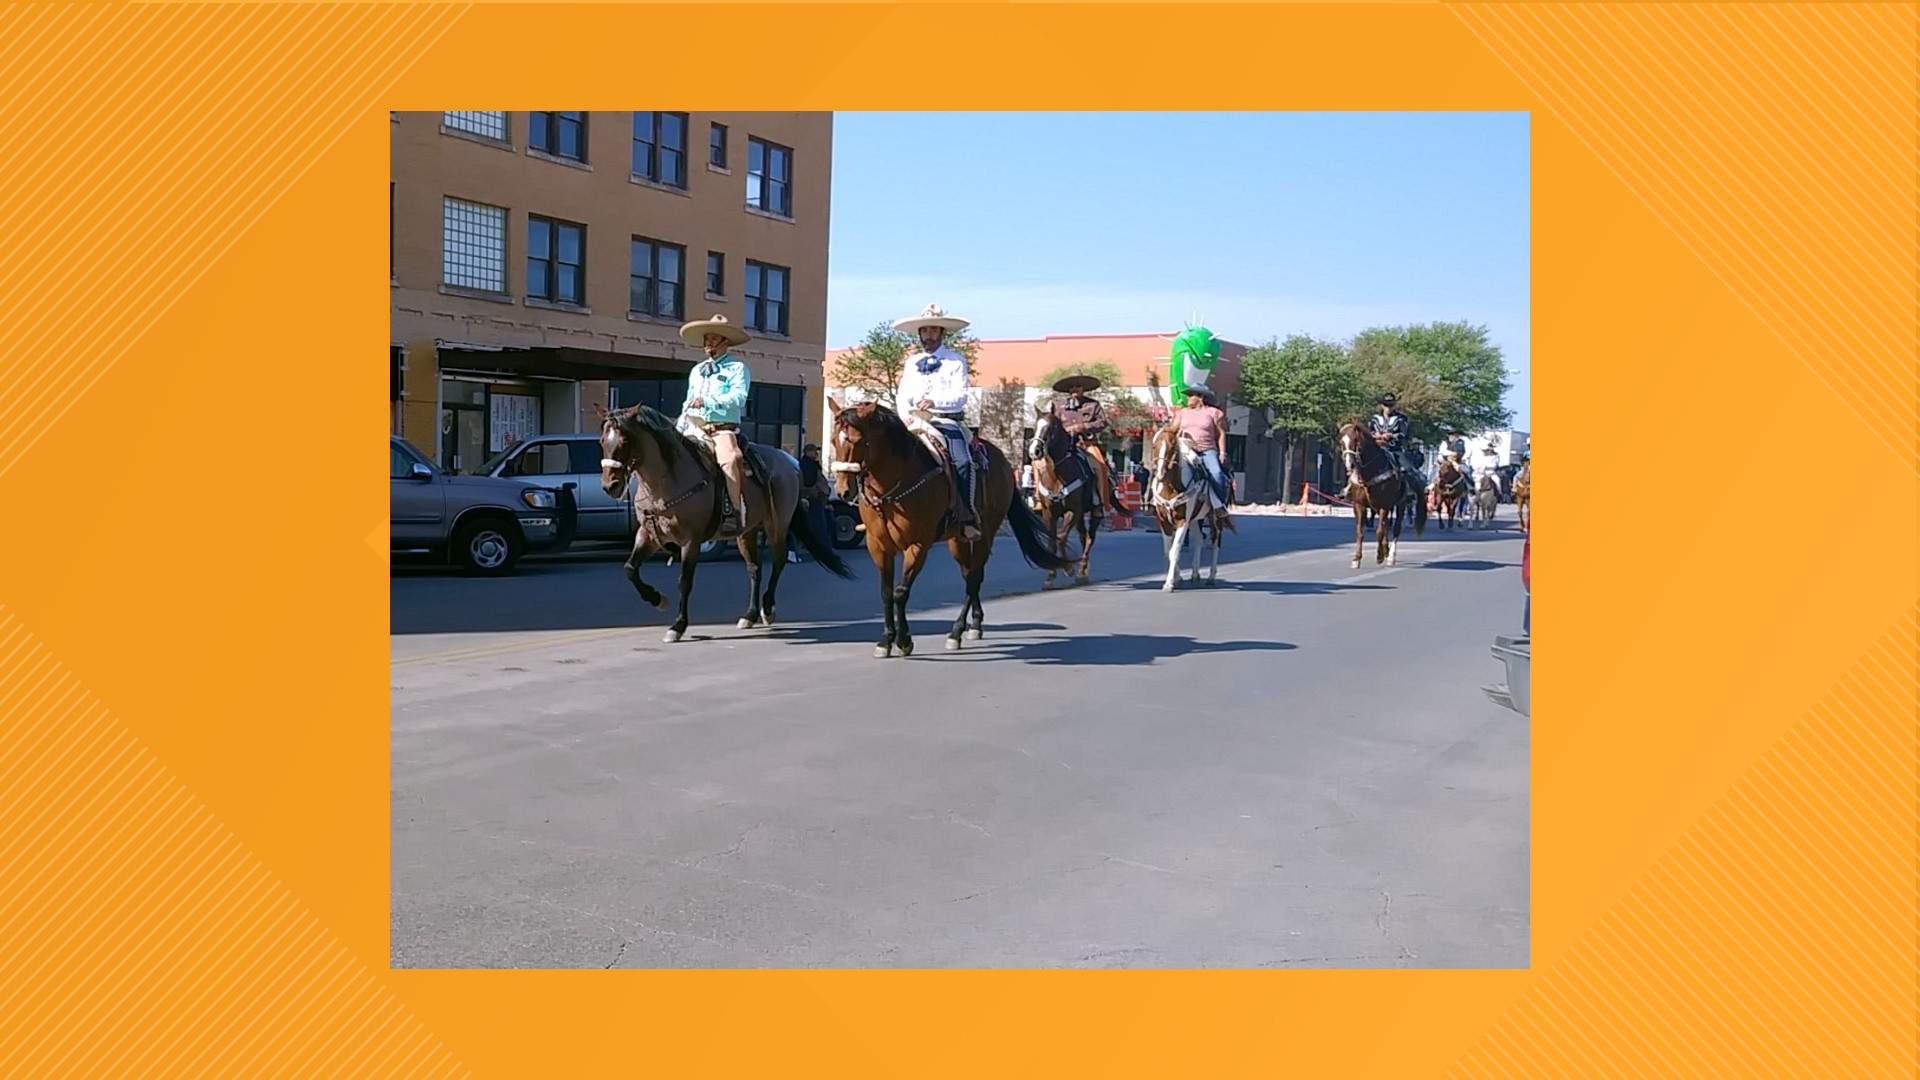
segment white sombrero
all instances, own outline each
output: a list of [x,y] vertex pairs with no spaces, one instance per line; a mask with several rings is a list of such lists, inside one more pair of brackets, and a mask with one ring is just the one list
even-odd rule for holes
[[970,325],[968,320],[947,315],[937,304],[929,304],[919,315],[899,320],[892,324],[893,328],[911,334],[917,334],[922,327],[936,327],[952,332],[960,330]]
[[694,321],[683,324],[679,332],[683,340],[696,347],[703,346],[706,334],[716,334],[726,339],[730,345],[740,345],[750,340],[750,335],[742,328],[729,322],[725,316],[717,314],[706,320]]

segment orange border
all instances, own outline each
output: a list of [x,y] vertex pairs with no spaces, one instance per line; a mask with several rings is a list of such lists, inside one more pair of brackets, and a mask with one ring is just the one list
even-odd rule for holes
[[[5,581],[0,587],[0,927],[0,1075],[603,1075],[638,1070],[876,1073],[1296,1071],[1311,1076],[1910,1076],[1914,1073],[1916,509],[1914,5],[1121,6],[194,6],[18,5],[0,9],[0,82],[14,139],[0,187],[10,251],[0,263]],[[1521,972],[711,973],[388,972],[382,488],[375,486],[380,369],[358,359],[387,333],[378,186],[388,142],[378,111],[477,103],[625,108],[659,71],[700,108],[1387,108],[1528,110],[1534,139],[1536,437],[1545,447],[1541,717],[1534,729],[1533,970]],[[711,68],[678,47],[719,27],[731,47]],[[899,60],[937,43],[941,77],[901,79]],[[1187,41],[1205,58],[1203,78],[1178,75]],[[745,75],[756,56],[786,58],[776,78]]]

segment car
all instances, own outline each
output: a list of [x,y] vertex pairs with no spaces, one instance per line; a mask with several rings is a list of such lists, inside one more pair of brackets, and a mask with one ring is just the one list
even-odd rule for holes
[[1523,540],[1521,576],[1526,598],[1523,603],[1522,634],[1518,636],[1497,635],[1492,650],[1492,656],[1505,667],[1507,678],[1505,683],[1484,687],[1484,691],[1491,700],[1524,716],[1530,716],[1530,545],[1531,531],[1530,527]]
[[421,554],[449,560],[474,574],[493,576],[509,573],[525,553],[564,547],[573,532],[576,515],[571,492],[519,480],[454,474],[439,469],[419,449],[395,434],[391,439],[390,544],[394,555]]
[[626,494],[616,499],[605,492],[601,483],[601,447],[597,433],[574,433],[535,436],[495,454],[475,470],[475,475],[524,481],[560,489],[571,489],[578,511],[573,539],[632,544],[637,525],[630,481]]

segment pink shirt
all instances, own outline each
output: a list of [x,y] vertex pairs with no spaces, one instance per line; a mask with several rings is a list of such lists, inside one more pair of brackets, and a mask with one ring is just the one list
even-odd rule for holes
[[1224,425],[1224,412],[1215,406],[1202,405],[1196,408],[1184,408],[1177,413],[1179,430],[1190,438],[1197,451],[1220,450],[1216,434],[1216,424]]

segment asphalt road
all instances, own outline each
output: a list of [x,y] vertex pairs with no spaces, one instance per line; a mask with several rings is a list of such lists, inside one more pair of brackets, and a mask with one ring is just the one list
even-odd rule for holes
[[[915,657],[874,660],[880,599],[864,551],[847,552],[857,578],[843,582],[810,565],[788,566],[778,627],[739,632],[746,577],[737,560],[702,566],[688,641],[661,643],[666,617],[639,602],[612,556],[533,562],[501,581],[396,568],[392,594],[392,964],[396,967],[1523,967],[1528,963],[1528,723],[1480,693],[1502,675],[1487,646],[1520,623],[1519,534],[1434,531],[1402,542],[1399,568],[1350,567],[1351,519],[1243,518],[1216,588],[1161,593],[1158,535],[1111,533],[1095,552],[1094,585],[1046,593],[1006,540],[987,572],[987,639],[956,653],[940,648],[961,593],[951,560],[936,554],[914,596]],[[674,571],[655,562],[646,572],[663,589]]]

